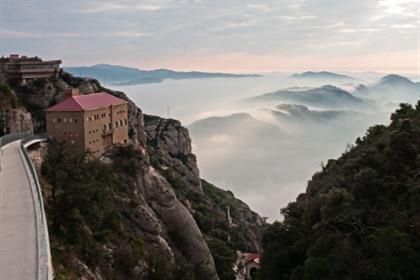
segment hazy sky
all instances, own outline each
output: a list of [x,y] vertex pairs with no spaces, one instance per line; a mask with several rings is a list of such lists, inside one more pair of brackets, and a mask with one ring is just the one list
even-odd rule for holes
[[406,72],[420,72],[420,0],[316,0],[252,1],[240,0],[184,1],[180,0],[164,1],[139,1],[39,0],[0,0],[0,53],[17,53],[40,56],[46,58],[61,58],[65,65],[88,65],[102,62],[126,65],[149,69],[162,67],[184,70],[230,71],[251,72],[313,69],[366,70]]

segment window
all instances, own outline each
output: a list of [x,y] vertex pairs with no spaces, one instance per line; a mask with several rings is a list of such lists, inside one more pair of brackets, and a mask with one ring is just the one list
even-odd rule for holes
[[116,121],[115,124],[116,127],[118,127],[118,121]]
[[63,121],[66,122],[67,122],[67,118],[64,118]]
[[72,118],[69,118],[68,121],[70,123],[74,122],[73,121]]
[[56,121],[56,119],[54,118],[52,118],[52,122],[55,123]]
[[61,119],[59,118],[57,120],[59,124],[61,121]]
[[123,125],[123,121],[121,119],[120,121],[120,126],[122,126]]
[[124,120],[125,125],[127,125],[127,119]]
[[74,119],[74,122],[77,123],[78,121],[78,119]]
[[106,131],[107,130],[107,126],[105,125],[103,125],[103,131]]

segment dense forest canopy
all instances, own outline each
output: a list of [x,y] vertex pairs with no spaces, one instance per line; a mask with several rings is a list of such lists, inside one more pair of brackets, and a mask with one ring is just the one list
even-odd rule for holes
[[420,158],[417,154],[420,150],[420,101],[416,107],[406,104],[401,104],[399,109],[391,115],[391,122],[389,126],[378,125],[370,128],[362,139],[358,138],[355,145],[350,147],[338,160],[329,160],[321,172],[316,173],[309,183],[306,192],[282,210],[284,222],[276,222],[266,231],[263,243],[264,252],[260,279],[420,279]]

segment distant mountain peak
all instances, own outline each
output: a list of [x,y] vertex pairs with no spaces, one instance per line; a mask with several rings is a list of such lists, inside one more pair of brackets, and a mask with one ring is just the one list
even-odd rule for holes
[[346,75],[338,74],[333,72],[323,71],[316,72],[312,71],[307,71],[302,73],[297,73],[290,76],[293,78],[304,78],[311,79],[331,79],[348,80],[352,80],[355,78]]
[[378,82],[380,84],[385,84],[385,83],[389,84],[393,84],[397,83],[402,84],[400,83],[407,84],[413,84],[413,82],[409,79],[403,76],[395,74],[390,74],[381,78]]
[[[287,103],[297,104],[306,106],[322,108],[340,108],[363,109],[372,109],[372,104],[358,97],[354,96],[350,93],[338,87],[331,85],[323,85],[325,86],[301,90],[279,90],[274,92],[268,93],[249,99],[251,101],[279,101]],[[295,107],[294,109],[304,109]],[[287,108],[291,110],[291,107]]]

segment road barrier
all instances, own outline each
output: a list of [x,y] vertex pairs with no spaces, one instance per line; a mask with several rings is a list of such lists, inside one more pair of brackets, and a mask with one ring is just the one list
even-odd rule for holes
[[20,140],[31,135],[31,133],[27,132],[20,132],[16,133],[13,133],[4,135],[0,137],[0,148],[1,148],[6,145],[17,140]]

